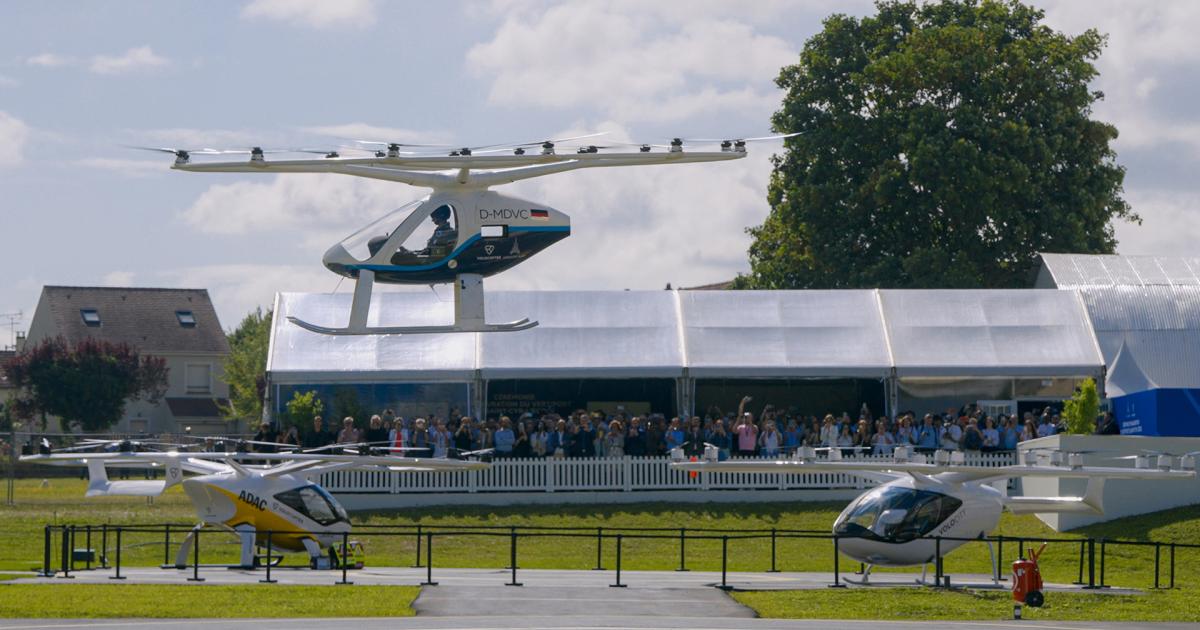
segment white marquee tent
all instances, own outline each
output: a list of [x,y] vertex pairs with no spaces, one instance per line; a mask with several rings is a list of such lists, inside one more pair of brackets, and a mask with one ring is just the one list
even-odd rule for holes
[[[495,379],[609,379],[668,378],[680,381],[680,408],[690,409],[696,378],[870,378],[895,382],[908,378],[993,378],[1101,376],[1104,362],[1080,297],[1073,291],[1015,290],[847,290],[835,291],[595,291],[488,292],[486,302],[489,321],[506,321],[528,316],[541,324],[523,332],[369,336],[326,336],[304,330],[286,320],[292,315],[320,325],[343,325],[350,308],[350,294],[278,293],[267,370],[272,385],[309,385],[339,383],[482,383]],[[452,320],[452,302],[427,292],[377,292],[372,301],[371,325],[425,325]]]

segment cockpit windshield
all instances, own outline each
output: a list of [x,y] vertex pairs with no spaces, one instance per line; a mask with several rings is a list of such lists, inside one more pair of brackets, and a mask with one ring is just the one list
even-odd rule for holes
[[288,507],[300,513],[321,525],[330,525],[339,521],[348,521],[348,516],[344,509],[329,493],[319,486],[314,484],[282,492],[275,495],[276,499]]
[[[398,266],[422,265],[444,259],[452,253],[458,241],[457,212],[453,205],[425,199],[407,204],[382,217],[343,241],[341,245],[354,259],[363,262],[375,257],[387,246],[388,252],[383,261]],[[399,235],[395,235],[396,230],[402,230]]]
[[927,534],[957,511],[962,504],[961,500],[951,496],[929,491],[891,486],[885,486],[864,495],[842,513],[834,524],[834,533],[841,536],[859,537],[895,543],[907,542]]
[[340,244],[355,260],[364,261],[371,257],[375,252],[370,251],[369,244],[375,239],[382,236],[386,239],[407,217],[426,200],[422,199],[408,203],[392,211],[346,238]]

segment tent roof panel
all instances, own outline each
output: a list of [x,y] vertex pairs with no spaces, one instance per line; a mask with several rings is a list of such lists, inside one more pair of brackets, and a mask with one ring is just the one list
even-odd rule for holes
[[1097,374],[1103,365],[1089,322],[1075,293],[1067,291],[1021,290],[883,290],[880,295],[897,373],[901,376],[1059,376]]
[[756,376],[812,376],[823,375],[881,377],[890,373],[891,363],[875,293],[870,290],[844,290],[840,291],[693,291],[678,292],[688,366],[693,375]]

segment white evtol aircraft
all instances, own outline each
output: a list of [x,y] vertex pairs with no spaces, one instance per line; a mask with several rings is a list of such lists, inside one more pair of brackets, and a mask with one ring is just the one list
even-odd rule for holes
[[[854,499],[835,520],[832,532],[839,536],[839,550],[868,566],[867,577],[872,566],[923,566],[936,561],[940,538],[940,552],[943,557],[972,539],[985,537],[996,527],[1004,508],[1014,513],[1080,512],[1103,513],[1102,494],[1106,478],[1159,480],[1196,478],[1194,455],[1180,456],[1178,468],[1173,468],[1175,458],[1163,454],[1155,460],[1148,456],[1138,457],[1135,468],[1084,466],[1082,453],[1047,452],[1022,464],[993,467],[966,464],[962,451],[936,451],[932,463],[904,447],[896,447],[893,461],[843,461],[840,449],[800,448],[793,459],[719,461],[716,447],[707,446],[702,461],[683,461],[682,451],[673,451],[671,467],[686,471],[797,474],[820,472],[838,472],[883,482]],[[1045,497],[1011,496],[990,484],[1015,477],[1050,477],[1087,479],[1085,495],[1077,497]],[[817,451],[827,451],[827,458],[817,458]]]
[[[317,324],[289,316],[289,322],[319,334],[342,335],[520,331],[538,325],[528,319],[505,323],[487,323],[484,315],[483,278],[509,269],[570,234],[570,216],[547,205],[497,193],[489,188],[517,181],[584,168],[657,165],[721,161],[745,158],[747,142],[785,138],[798,134],[722,140],[673,140],[667,145],[626,145],[637,149],[611,152],[612,146],[585,145],[559,155],[555,144],[604,134],[589,135],[514,144],[456,148],[447,154],[414,153],[404,148],[432,151],[435,145],[417,145],[394,142],[361,141],[350,151],[364,151],[365,145],[376,145],[368,157],[343,157],[338,150],[270,149],[227,150],[133,147],[175,154],[175,170],[208,173],[331,173],[396,182],[433,189],[430,195],[398,208],[326,250],[322,261],[331,272],[357,281],[347,325]],[[373,326],[368,324],[373,283],[418,284],[455,283],[455,322],[434,326]],[[192,162],[194,155],[248,154],[249,160]],[[321,152],[318,159],[267,159],[266,153]],[[710,144],[717,150],[693,151],[692,146]]]
[[[475,470],[489,467],[488,463],[472,460],[420,458],[385,455],[330,454],[315,452],[285,453],[202,452],[127,452],[56,453],[21,456],[21,461],[64,466],[86,465],[90,477],[86,497],[122,495],[127,496],[155,496],[181,483],[201,522],[187,535],[176,556],[176,566],[186,566],[196,530],[209,526],[236,533],[241,539],[240,566],[254,568],[257,548],[266,548],[269,530],[272,551],[307,552],[313,567],[352,529],[347,513],[335,498],[313,480],[318,475],[336,470],[357,469],[410,472]],[[151,468],[164,470],[164,480],[113,481],[107,476],[109,466],[123,468]]]

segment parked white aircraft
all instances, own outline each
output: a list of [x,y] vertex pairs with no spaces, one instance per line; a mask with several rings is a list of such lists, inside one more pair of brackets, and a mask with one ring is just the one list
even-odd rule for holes
[[[459,471],[486,468],[490,465],[481,461],[376,455],[301,453],[171,452],[73,452],[21,456],[22,461],[65,466],[86,466],[89,474],[88,497],[117,495],[136,496],[155,496],[181,483],[200,520],[182,544],[176,556],[176,566],[186,566],[195,531],[207,526],[232,531],[241,537],[241,567],[254,567],[256,548],[266,548],[269,530],[272,550],[308,553],[313,567],[352,529],[347,513],[334,497],[313,480],[319,475],[335,470],[358,469],[410,472],[433,471]],[[109,480],[108,467],[162,469],[164,480]]]
[[[1049,452],[1040,454],[1042,461],[996,467],[966,464],[962,451],[937,451],[931,463],[904,447],[896,447],[893,461],[843,461],[840,449],[800,448],[793,459],[717,461],[717,448],[708,445],[702,461],[683,461],[682,451],[673,451],[671,468],[688,471],[795,474],[836,472],[859,476],[883,483],[861,494],[844,509],[833,524],[833,533],[839,536],[839,551],[870,566],[915,566],[936,562],[939,545],[942,558],[972,539],[986,537],[997,525],[1004,508],[1015,513],[1078,512],[1103,513],[1102,494],[1106,478],[1158,480],[1196,478],[1194,455],[1179,457],[1177,469],[1173,456],[1139,457],[1135,468],[1084,466],[1082,453]],[[1016,477],[1051,477],[1088,479],[1084,496],[1063,497],[1006,496],[1006,492],[990,484]],[[817,450],[827,451],[827,458],[817,458]]]

